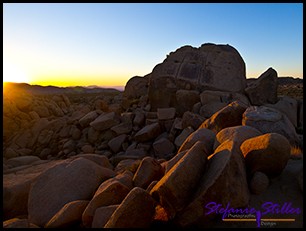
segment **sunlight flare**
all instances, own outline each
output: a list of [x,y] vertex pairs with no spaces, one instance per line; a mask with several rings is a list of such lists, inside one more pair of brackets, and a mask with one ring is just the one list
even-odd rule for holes
[[8,82],[25,83],[29,83],[30,81],[29,77],[26,71],[18,66],[10,62],[6,61],[4,61],[3,66],[3,82]]

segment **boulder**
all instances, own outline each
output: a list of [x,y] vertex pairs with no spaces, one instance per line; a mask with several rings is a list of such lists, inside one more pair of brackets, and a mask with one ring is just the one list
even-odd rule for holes
[[136,111],[135,114],[135,116],[133,120],[133,124],[137,126],[142,126],[144,124],[145,120],[145,113],[141,111]]
[[117,156],[119,157],[114,160],[113,160],[115,167],[115,172],[120,173],[122,173],[127,170],[132,171],[130,172],[135,173],[141,161],[139,158],[140,157],[126,156]]
[[186,154],[189,149],[188,149],[186,150],[185,150],[181,152],[179,152],[169,160],[164,162],[161,164],[165,171],[166,174],[181,158]]
[[176,137],[174,142],[175,144],[178,148],[182,145],[189,135],[193,133],[194,131],[194,129],[193,128],[189,126],[189,127],[186,128]]
[[36,224],[29,223],[28,219],[13,218],[8,220],[7,220],[3,222],[3,228],[41,228],[35,225]]
[[155,66],[150,76],[148,94],[151,107],[153,111],[160,107],[179,107],[180,102],[177,102],[176,95],[177,90],[183,89],[188,90],[197,90],[200,92],[207,89],[234,92],[242,92],[246,87],[245,64],[242,58],[236,49],[229,45],[219,45],[209,43],[203,44],[200,48],[196,48],[189,46],[184,46],[171,53],[167,57],[162,63]]
[[9,147],[7,148],[6,149],[4,153],[4,157],[8,159],[13,158],[15,158],[19,156],[18,152],[14,149]]
[[83,129],[83,134],[86,134],[86,129],[88,129],[87,132],[87,141],[92,144],[96,144],[94,143],[99,139],[100,131],[96,130],[92,127],[87,128]]
[[141,188],[146,189],[151,182],[155,180],[160,180],[164,173],[162,166],[160,165],[158,161],[151,157],[146,157],[144,158],[143,158],[134,175],[133,180],[135,186]]
[[249,105],[249,101],[247,97],[241,93],[237,93],[220,91],[219,91],[206,90],[202,92],[200,96],[202,105],[200,112],[201,116],[208,118],[212,116],[215,113],[230,103],[236,101],[240,101],[246,105]]
[[255,128],[264,134],[267,133],[277,133],[282,135],[286,137],[289,141],[292,146],[299,146],[299,139],[295,129],[291,122],[289,121],[288,117],[279,111],[275,109],[269,107],[263,106],[251,106],[246,109],[243,115],[242,121],[242,125],[247,125]]
[[127,98],[128,99],[137,99],[146,94],[147,94],[148,86],[148,77],[145,77],[135,76],[131,78],[130,78],[126,84],[125,87],[123,94],[123,96]]
[[135,186],[129,193],[114,212],[108,221],[103,228],[149,228],[152,222],[155,210],[155,202],[148,192],[141,188]]
[[126,170],[122,172],[117,174],[117,175],[113,178],[117,180],[124,185],[130,190],[134,187],[133,181],[133,177],[134,175],[130,170]]
[[110,163],[108,158],[106,156],[102,155],[89,153],[90,154],[79,154],[70,158],[72,160],[78,158],[84,158],[94,162],[100,166],[111,169],[113,169],[113,167]]
[[166,158],[174,152],[175,148],[174,144],[168,139],[163,137],[159,139],[153,143],[153,148],[155,153],[155,157],[160,158]]
[[180,147],[178,151],[178,153],[182,152],[182,151],[190,149],[197,141],[201,141],[205,143],[207,145],[206,148],[207,148],[206,152],[210,155],[213,151],[213,145],[215,141],[215,138],[216,136],[214,132],[208,129],[204,128],[200,128],[192,133],[186,138],[184,142]]
[[30,164],[36,161],[40,160],[40,158],[36,156],[20,156],[18,157],[12,158],[7,161],[6,164],[11,166],[12,167],[16,167],[18,166]]
[[249,99],[251,103],[251,105],[254,105],[259,106],[268,103],[274,104],[276,103],[278,99],[277,100],[278,77],[277,73],[274,69],[270,67],[269,69],[259,76],[256,80],[256,81],[252,82],[245,88],[245,92]]
[[103,206],[96,209],[95,212],[93,219],[93,220],[91,228],[104,228],[105,225],[113,213],[119,206],[120,205],[111,205],[107,206]]
[[96,209],[103,206],[107,206],[111,205],[120,204],[125,197],[129,192],[130,190],[124,185],[117,180],[113,178],[111,178],[101,184],[97,190],[84,211],[82,215],[82,221],[84,226],[87,227],[91,227],[91,226]]
[[86,154],[94,153],[94,147],[93,146],[89,144],[84,144],[86,145],[83,145],[81,149],[83,153],[88,153]]
[[131,132],[132,130],[132,126],[133,128],[132,122],[124,122],[122,123],[121,123],[117,125],[112,127],[111,130],[115,132],[118,135],[127,134]]
[[69,202],[77,200],[89,200],[101,182],[115,175],[113,171],[107,168],[102,167],[87,159],[83,158],[78,158],[70,162],[68,160],[49,169],[40,175],[39,176],[32,185],[29,195],[28,204],[28,217],[29,221],[40,226],[44,226],[63,206]]
[[84,128],[88,126],[89,126],[89,124],[93,121],[99,116],[97,112],[96,111],[92,111],[88,113],[80,119],[79,120],[79,124]]
[[34,111],[42,118],[51,116],[50,115],[50,113],[47,107],[43,105],[33,105],[32,110],[33,108],[33,112]]
[[293,125],[293,126],[297,128],[297,121],[298,117],[297,112],[298,108],[298,104],[297,100],[288,96],[280,96],[278,102],[274,104],[265,104],[264,106],[270,107],[274,108],[278,110],[287,116],[290,121]]
[[195,191],[189,200],[190,200],[189,204],[180,212],[177,215],[174,219],[174,223],[181,227],[189,227],[193,225],[200,228],[210,220],[214,218],[216,214],[207,214],[206,207],[209,203],[215,202],[217,204],[221,204],[224,209],[230,201],[230,208],[234,208],[247,207],[250,197],[247,180],[245,165],[243,156],[240,151],[239,146],[234,142],[229,140],[222,143],[208,159],[208,165],[203,174],[202,174]]
[[118,153],[121,150],[122,146],[122,145],[127,138],[127,135],[125,134],[121,134],[123,135],[120,135],[112,139],[108,142],[108,145],[110,148],[114,153]]
[[135,134],[134,139],[139,142],[145,142],[151,140],[155,138],[159,135],[161,134],[161,129],[159,124],[158,123],[154,123],[149,125],[148,125],[144,127],[139,131]]
[[247,108],[247,106],[243,103],[239,101],[234,101],[222,109],[217,112],[208,119],[207,119],[203,122],[199,128],[207,128],[217,133],[223,129],[223,128],[241,125],[242,117],[243,114]]
[[269,186],[269,179],[267,175],[261,172],[255,172],[252,177],[249,184],[250,189],[251,193],[258,195],[266,191]]
[[214,150],[222,143],[226,141],[227,140],[231,140],[237,143],[238,147],[239,146],[246,140],[250,138],[262,135],[262,133],[255,128],[254,127],[246,126],[239,125],[239,126],[228,127],[223,129],[217,133],[214,145]]
[[246,140],[241,144],[240,148],[245,158],[248,174],[253,175],[257,171],[264,173],[270,177],[274,177],[280,175],[283,170],[286,166],[288,161],[290,158],[290,144],[286,138],[282,135],[275,133],[268,133],[260,136],[257,136]]
[[82,216],[82,214],[89,202],[88,200],[78,200],[67,203],[63,206],[49,221],[45,226],[45,228],[67,228],[73,225],[80,223]]
[[9,174],[3,174],[3,215],[4,219],[8,219],[13,218],[20,215],[24,215],[28,213],[28,201],[29,193],[31,185],[42,172],[62,162],[62,160],[55,160],[57,161],[52,161],[45,163],[33,166],[30,168],[22,169],[13,173]]
[[176,91],[176,100],[178,103],[178,113],[179,115],[183,115],[184,112],[188,111],[192,111],[194,105],[200,101],[199,95],[199,91],[195,90],[186,90],[183,89]]
[[157,116],[159,120],[167,120],[174,119],[176,113],[176,109],[174,108],[157,108]]
[[181,123],[182,123],[182,127],[183,129],[188,127],[191,126],[194,130],[198,129],[200,125],[204,122],[205,118],[197,114],[190,112],[191,111],[186,111],[183,115]]
[[118,117],[115,112],[109,112],[111,113],[102,114],[95,119],[95,120],[90,123],[90,126],[99,131],[102,131],[110,128],[120,123],[120,121]]
[[177,212],[183,209],[189,201],[190,198],[196,188],[203,173],[207,162],[206,143],[198,141],[189,150],[158,182],[153,188],[150,193],[154,199],[158,201],[165,210],[170,214],[169,216],[173,218]]
[[221,102],[212,102],[201,106],[199,110],[199,114],[204,118],[207,119],[211,117],[212,115],[226,106],[227,106],[227,103]]

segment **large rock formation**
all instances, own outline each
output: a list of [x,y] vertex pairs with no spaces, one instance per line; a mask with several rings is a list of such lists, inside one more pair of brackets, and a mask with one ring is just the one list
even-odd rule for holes
[[229,45],[219,45],[208,43],[203,45],[199,48],[195,48],[190,46],[184,46],[171,53],[167,57],[162,63],[157,65],[153,70],[150,77],[148,93],[151,106],[151,110],[155,110],[159,107],[177,106],[180,102],[177,102],[176,94],[177,90],[183,89],[188,90],[198,90],[201,92],[204,90],[216,90],[232,92],[242,92],[246,86],[245,64],[242,58],[236,49]]
[[278,76],[276,71],[272,68],[269,68],[267,71],[260,75],[256,81],[249,84],[247,88],[245,90],[246,93],[249,98],[252,105],[258,105],[256,106],[262,105],[266,103],[271,103],[273,104],[277,102],[277,89],[278,85],[277,80]]

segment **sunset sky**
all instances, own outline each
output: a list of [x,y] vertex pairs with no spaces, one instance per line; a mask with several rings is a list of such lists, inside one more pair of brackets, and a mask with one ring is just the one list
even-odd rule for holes
[[16,82],[26,82],[32,84],[62,86],[86,86],[90,85],[107,86],[124,86],[129,79],[134,76],[143,76],[151,72],[155,65],[162,62],[170,52],[182,46],[187,45],[198,47],[205,43],[228,44],[236,48],[244,59],[246,66],[247,77],[257,77],[270,67],[274,68],[280,76],[290,76],[303,78],[303,3],[297,3],[243,3],[239,4],[235,3],[198,3],[150,3],[96,3],[92,4],[76,3],[71,4],[55,3],[34,3],[3,3],[3,81]]

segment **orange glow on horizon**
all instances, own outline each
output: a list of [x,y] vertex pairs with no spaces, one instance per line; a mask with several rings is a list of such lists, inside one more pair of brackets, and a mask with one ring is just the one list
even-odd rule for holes
[[106,78],[105,77],[89,76],[63,76],[57,75],[61,77],[48,77],[33,78],[31,79],[33,80],[28,83],[32,85],[49,86],[67,87],[74,86],[93,86],[91,85],[107,87],[110,86],[125,86],[127,82],[131,77],[116,77],[114,76]]

